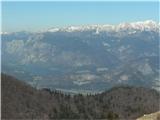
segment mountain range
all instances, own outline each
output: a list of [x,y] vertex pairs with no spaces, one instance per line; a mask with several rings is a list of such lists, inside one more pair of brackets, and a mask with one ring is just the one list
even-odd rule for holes
[[39,89],[44,88],[48,88],[54,90],[58,90],[75,93],[88,93],[101,92],[118,85],[124,85],[141,86],[160,90],[160,85],[159,74],[160,70],[159,63],[159,47],[160,49],[159,40],[160,39],[159,30],[160,24],[150,20],[147,21],[130,23],[122,23],[118,25],[96,25],[74,26],[59,28],[52,28],[38,32],[27,32],[25,31],[9,33],[5,32],[1,33],[2,41],[2,72],[14,76]]
[[108,32],[119,32],[121,31],[132,30],[130,31],[135,30],[135,31],[132,32],[134,33],[137,29],[139,31],[158,31],[160,25],[157,23],[151,20],[146,20],[148,21],[142,21],[138,22],[128,23],[127,22],[121,23],[117,25],[106,24],[102,25],[99,24],[95,25],[91,25],[75,26],[71,26],[60,28],[51,28],[46,31],[51,32],[61,32],[59,31],[64,32],[81,32],[85,31],[96,30],[97,35],[98,33],[103,31]]

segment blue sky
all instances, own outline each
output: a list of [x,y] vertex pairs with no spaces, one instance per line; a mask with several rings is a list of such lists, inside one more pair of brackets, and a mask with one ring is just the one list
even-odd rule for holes
[[49,28],[54,27],[60,27],[74,25],[78,25],[99,24],[117,24],[123,22],[132,22],[136,21],[153,20],[159,22],[159,18],[158,14],[159,10],[158,5],[160,4],[157,2],[3,2],[2,5],[2,29],[3,31],[12,32],[25,30],[30,31],[38,31]]

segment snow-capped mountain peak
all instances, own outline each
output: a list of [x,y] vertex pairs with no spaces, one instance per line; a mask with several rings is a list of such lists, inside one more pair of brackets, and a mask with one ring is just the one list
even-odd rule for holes
[[78,26],[72,26],[60,28],[54,28],[48,29],[48,32],[56,32],[60,31],[67,32],[80,32],[84,31],[95,30],[97,34],[98,33],[101,31],[115,31],[115,32],[132,30],[145,31],[143,30],[148,31],[158,31],[160,26],[159,23],[156,22],[152,20],[145,20],[147,21],[143,21],[128,23],[126,22],[118,24],[119,25],[112,25],[108,24],[100,25],[94,25]]
[[151,20],[146,20],[148,21],[145,21],[141,22],[143,21],[138,22],[128,23],[122,23],[117,26],[117,29],[120,30],[131,30],[131,29],[143,31],[145,30],[154,31],[158,30],[159,26],[157,22],[156,24],[156,22]]
[[59,28],[51,28],[53,29],[49,29],[48,32],[58,32],[59,30]]

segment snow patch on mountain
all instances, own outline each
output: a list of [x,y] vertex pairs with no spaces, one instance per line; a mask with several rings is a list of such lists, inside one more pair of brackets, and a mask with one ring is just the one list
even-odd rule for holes
[[146,75],[153,74],[153,71],[151,67],[148,63],[146,63],[141,65],[138,67],[138,69],[141,73],[142,72],[143,75]]

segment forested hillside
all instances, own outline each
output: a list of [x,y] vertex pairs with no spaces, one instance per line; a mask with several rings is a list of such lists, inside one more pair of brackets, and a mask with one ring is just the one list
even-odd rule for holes
[[2,81],[2,118],[5,119],[34,119],[32,118],[39,119],[96,119],[107,119],[111,120],[116,119],[135,119],[145,114],[155,112],[159,110],[159,106],[160,94],[156,91],[145,88],[135,87],[125,87],[127,86],[113,88],[108,91],[101,93],[102,94],[86,95],[79,94],[73,95],[65,94],[59,91],[51,91],[48,89],[38,90],[20,81],[13,77],[3,74],[1,75]]

